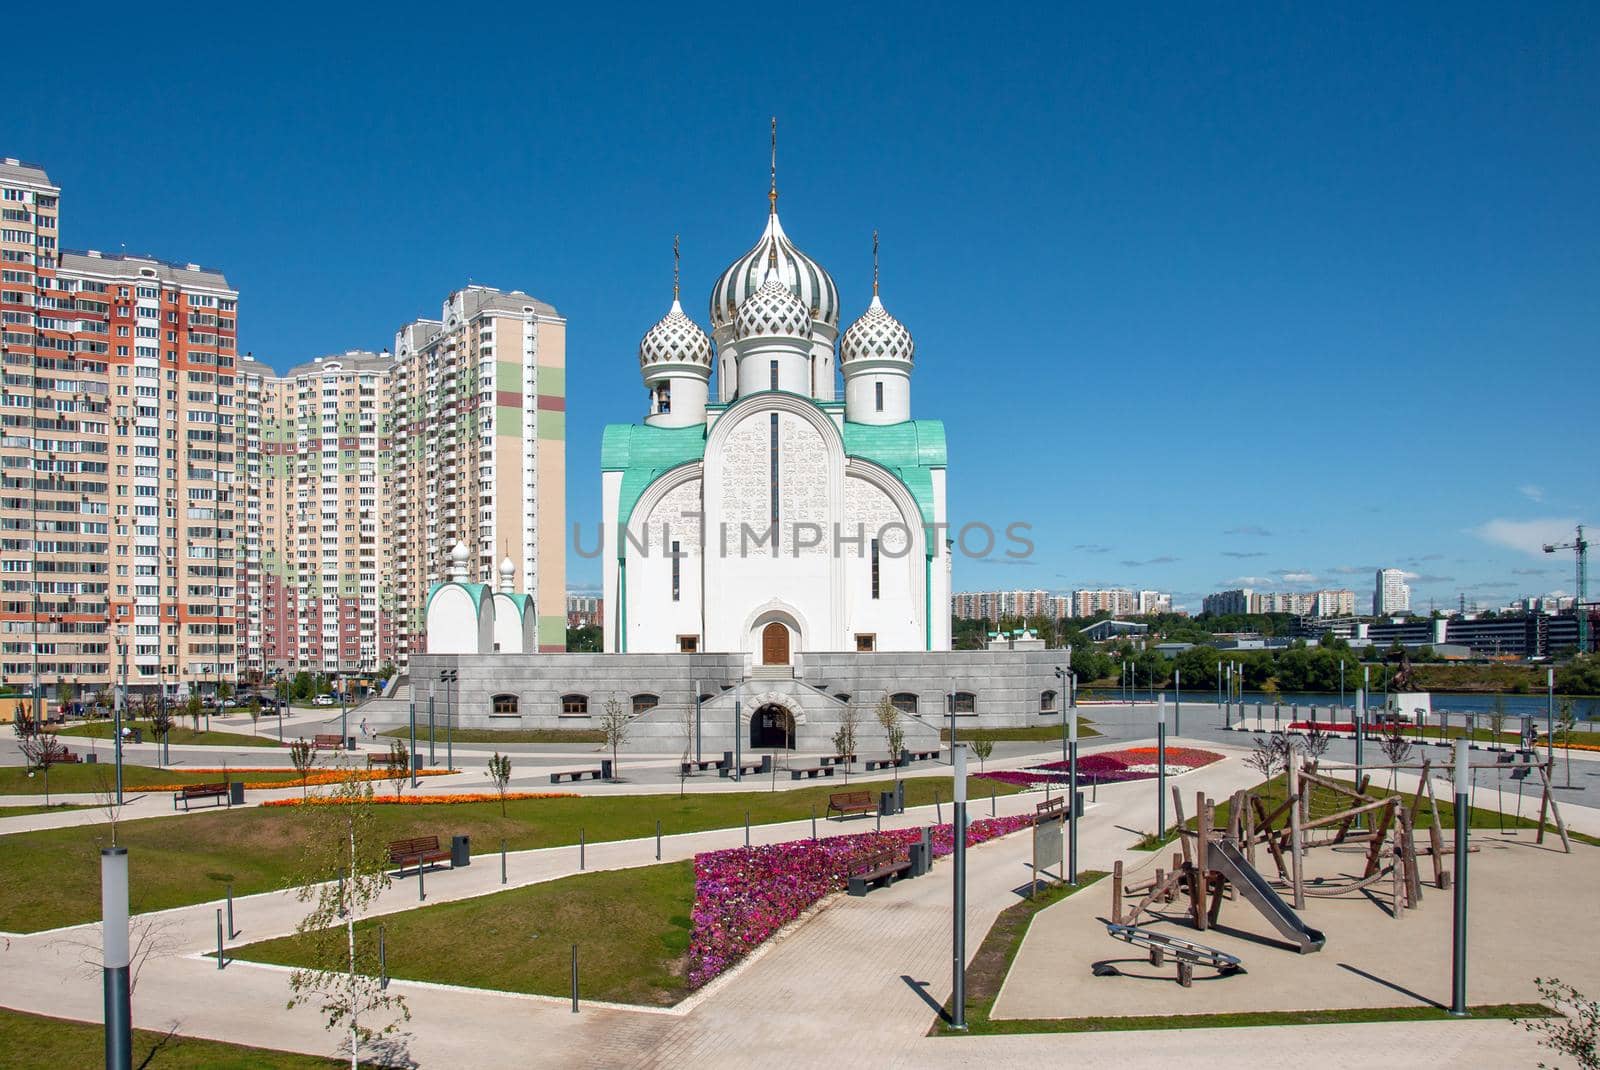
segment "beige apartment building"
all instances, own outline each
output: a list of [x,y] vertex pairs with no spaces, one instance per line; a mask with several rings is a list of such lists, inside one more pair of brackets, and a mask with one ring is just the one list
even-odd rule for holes
[[236,675],[235,376],[238,295],[220,272],[141,256],[64,252],[59,245],[61,192],[41,168],[9,158],[0,161],[0,315],[3,319],[0,467],[3,471],[0,624],[4,637],[0,669],[7,685],[39,688],[62,699],[107,686],[124,671],[134,688],[203,689]]

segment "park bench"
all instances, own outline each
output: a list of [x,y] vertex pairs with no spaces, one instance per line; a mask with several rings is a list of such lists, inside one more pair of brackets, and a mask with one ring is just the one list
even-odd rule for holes
[[859,872],[851,872],[848,878],[848,894],[852,896],[864,896],[872,887],[887,886],[898,876],[909,873],[912,865],[908,857],[900,857],[898,848],[889,848],[865,858],[859,865]]
[[882,758],[870,758],[865,761],[864,768],[869,772],[876,770],[885,769],[900,765],[901,760],[891,757],[886,757]]
[[313,739],[312,746],[313,750],[345,750],[345,741],[342,736],[331,734],[316,734]]
[[449,860],[451,856],[450,850],[441,848],[438,836],[415,837],[388,842],[389,864],[398,866],[402,877],[408,864],[416,866],[419,872],[425,866]]
[[868,814],[877,809],[869,791],[854,791],[830,794],[826,814],[836,812],[843,818],[846,814],[855,813]]
[[73,751],[64,748],[53,751],[52,764],[73,763],[80,763],[82,760],[81,756]]
[[853,763],[856,759],[856,755],[852,754],[841,754],[839,755],[827,755],[819,757],[819,763],[826,766],[841,764],[847,765]]
[[755,775],[764,771],[765,762],[746,762],[735,766],[728,764],[718,763],[718,769],[719,777],[728,778],[736,769],[739,776]]
[[217,799],[230,806],[230,789],[228,783],[207,783],[201,784],[185,785],[173,794],[174,810],[181,801],[185,810],[189,810],[190,802],[201,799]]
[[820,776],[831,777],[835,775],[835,767],[831,765],[819,765],[812,767],[798,767],[790,769],[791,780],[798,780],[804,778],[815,779]]
[[697,770],[703,772],[720,765],[720,759],[708,759],[704,760],[681,761],[681,773],[687,775]]
[[929,750],[916,750],[907,752],[910,761],[935,760],[939,758],[942,752],[940,748],[936,748]]
[[551,772],[549,776],[550,784],[559,784],[564,777],[576,783],[587,777],[598,781],[603,778],[605,770],[601,768]]
[[366,760],[366,766],[370,770],[376,767],[398,768],[402,771],[409,769],[409,756],[404,754],[398,755],[390,753],[368,753]]

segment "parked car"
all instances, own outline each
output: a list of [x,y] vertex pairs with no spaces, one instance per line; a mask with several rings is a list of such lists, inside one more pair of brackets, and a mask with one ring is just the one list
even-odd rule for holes
[[332,706],[337,704],[337,700],[330,694],[317,695],[313,700],[313,704],[319,706]]

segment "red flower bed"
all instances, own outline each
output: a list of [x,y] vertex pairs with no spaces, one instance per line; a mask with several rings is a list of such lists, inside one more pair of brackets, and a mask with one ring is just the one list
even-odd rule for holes
[[[1329,732],[1335,732],[1354,733],[1356,727],[1350,722],[1323,722],[1295,721],[1288,725],[1288,730],[1307,731],[1314,727],[1320,731]],[[1369,726],[1369,733],[1373,727]]]
[[[1157,774],[1158,747],[1131,747],[1079,757],[1078,764],[1078,780],[1080,785],[1088,785],[1154,778]],[[1056,761],[1020,770],[1010,770],[981,773],[979,777],[1022,786],[1031,786],[1045,783],[1063,785],[1070,780],[1068,762]],[[1169,774],[1183,772],[1210,764],[1220,759],[1221,755],[1196,748],[1168,747],[1166,751],[1166,767]]]
[[[889,847],[904,852],[921,838],[920,829],[900,829],[702,853],[695,857],[696,889],[690,950],[690,986],[697,989],[712,980],[826,895],[844,889],[851,869]],[[1032,825],[1032,815],[969,821],[966,839],[969,847]],[[953,825],[947,824],[934,828],[933,851],[937,858],[953,850]]]
[[[385,795],[374,795],[369,801],[374,804],[385,805],[405,805],[460,804],[494,802],[500,801],[500,795],[490,792],[447,794],[417,794],[409,796]],[[286,798],[263,801],[260,805],[264,807],[283,807],[351,804],[354,800],[325,796],[310,796],[303,798]],[[579,798],[575,793],[557,792],[508,792],[505,796],[505,802],[534,799]]]

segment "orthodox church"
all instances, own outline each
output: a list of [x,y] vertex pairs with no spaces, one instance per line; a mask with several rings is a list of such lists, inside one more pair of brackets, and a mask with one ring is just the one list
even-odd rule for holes
[[742,653],[753,666],[795,666],[807,652],[934,652],[950,650],[950,557],[946,538],[946,442],[941,421],[912,418],[913,337],[879,299],[875,235],[873,292],[864,312],[840,333],[841,296],[828,272],[795,245],[779,221],[775,157],[768,215],[758,241],[716,279],[709,300],[709,333],[683,312],[675,268],[672,307],[642,338],[637,354],[648,406],[641,423],[608,425],[602,445],[604,646],[606,653]]

